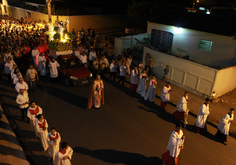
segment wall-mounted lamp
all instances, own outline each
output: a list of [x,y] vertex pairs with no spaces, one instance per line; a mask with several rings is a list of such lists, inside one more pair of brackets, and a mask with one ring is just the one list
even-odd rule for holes
[[174,27],[174,32],[177,33],[182,33],[183,29],[180,27]]

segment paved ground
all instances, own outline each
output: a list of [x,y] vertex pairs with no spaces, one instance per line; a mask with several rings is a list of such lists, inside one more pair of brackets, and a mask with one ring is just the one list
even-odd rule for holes
[[[160,101],[157,97],[155,104],[144,101],[140,96],[135,93],[130,92],[127,88],[105,80],[105,105],[98,110],[93,109],[87,110],[86,108],[89,86],[66,87],[60,82],[52,87],[46,80],[38,82],[38,92],[30,94],[30,99],[35,100],[37,104],[41,106],[45,117],[48,121],[50,127],[55,126],[62,136],[62,141],[67,141],[74,150],[74,154],[72,160],[72,164],[89,165],[99,165],[118,164],[133,165],[137,164],[150,165],[162,164],[161,158],[161,154],[165,152],[168,140],[171,133],[174,129],[174,124],[176,121],[171,114],[175,111],[175,107],[171,105],[167,106],[166,111],[160,109],[159,105]],[[229,137],[227,146],[217,142],[213,136],[216,132],[216,127],[208,126],[209,134],[203,135],[193,133],[193,125],[196,118],[189,116],[189,124],[185,132],[186,136],[185,148],[182,153],[181,160],[181,165],[198,164],[204,165],[219,164],[236,164],[235,153],[236,142],[234,138]],[[6,84],[6,80],[2,80],[0,86],[0,94],[3,98],[17,124],[18,125],[25,140],[27,148],[31,151],[33,155],[31,164],[45,165],[50,163],[47,152],[43,152],[38,139],[34,137],[33,130],[28,123],[21,120],[18,108],[15,103],[15,99],[16,95],[13,88]]]

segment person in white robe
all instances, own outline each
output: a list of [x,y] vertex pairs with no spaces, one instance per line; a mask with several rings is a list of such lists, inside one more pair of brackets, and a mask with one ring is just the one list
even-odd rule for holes
[[154,102],[155,98],[155,94],[156,88],[157,83],[155,75],[153,75],[153,77],[150,81],[148,89],[146,94],[144,98],[144,100],[147,100],[145,101],[149,100],[150,102]]
[[172,92],[170,84],[170,83],[169,81],[165,87],[164,85],[161,95],[161,106],[164,110],[167,104],[170,100],[170,93]]
[[29,89],[28,86],[28,84],[24,81],[22,77],[20,77],[18,82],[16,83],[15,88],[16,92],[19,93],[20,93],[20,90],[23,89],[27,94],[28,95],[27,89],[28,90]]
[[188,97],[188,92],[185,92],[181,99],[176,107],[177,107],[177,109],[173,114],[173,115],[176,119],[183,120],[184,120],[185,124],[188,124],[187,119],[189,111],[189,110],[187,106],[189,100]]
[[34,64],[34,67],[37,68],[38,68],[39,64],[38,61],[39,55],[39,51],[35,46],[34,49],[32,51],[32,56]]
[[54,84],[58,76],[58,69],[60,66],[56,60],[54,59],[56,58],[52,58],[52,60],[50,61],[48,65],[50,69],[50,73],[51,83]]
[[178,122],[176,125],[175,131],[173,131],[169,139],[169,141],[167,147],[167,153],[166,151],[163,155],[162,153],[162,158],[163,164],[168,165],[177,165],[178,160],[178,156],[179,156],[181,150],[183,149],[185,136],[182,130],[180,129],[182,128],[180,124]]
[[35,134],[37,133],[35,128],[35,124],[37,120],[36,116],[43,113],[42,108],[35,104],[35,101],[31,101],[31,106],[28,108],[27,113],[27,117],[29,118],[31,126],[35,129]]
[[143,70],[143,72],[140,76],[140,81],[138,86],[137,93],[141,95],[143,97],[145,97],[146,89],[146,80],[148,80],[146,72],[146,70]]
[[210,100],[207,98],[206,97],[205,102],[200,108],[195,122],[194,129],[194,131],[198,133],[201,132],[206,132],[207,130],[206,125],[209,114],[210,116],[211,109],[209,107]]
[[229,113],[225,114],[221,120],[218,126],[218,130],[215,136],[220,142],[226,145],[227,139],[227,135],[229,135],[230,126],[234,119],[234,110],[235,109],[231,108]]
[[138,69],[136,66],[131,72],[131,78],[130,85],[130,89],[132,92],[136,92],[137,88],[138,80],[138,76],[139,72],[138,74]]
[[62,142],[61,145],[60,149],[55,156],[55,161],[54,159],[53,165],[71,165],[71,164],[70,160],[72,159],[73,151],[73,149],[69,146],[67,142]]
[[48,140],[47,138],[48,142],[49,148],[48,152],[53,161],[55,160],[55,156],[59,150],[59,145],[61,141],[61,138],[59,133],[57,132],[56,131],[55,127],[52,127],[51,130],[48,135]]
[[79,56],[79,58],[84,65],[87,66],[87,56],[84,51],[83,53],[82,51],[82,55]]
[[41,76],[45,76],[47,74],[46,67],[46,57],[44,56],[42,52],[41,52],[39,57],[38,58],[39,68],[40,74]]
[[37,119],[38,119],[35,124],[36,134],[37,138],[38,136],[40,140],[43,148],[45,152],[48,148],[48,143],[47,139],[48,135],[48,124],[46,120],[46,118],[45,120],[42,114],[38,114],[40,115],[37,115]]

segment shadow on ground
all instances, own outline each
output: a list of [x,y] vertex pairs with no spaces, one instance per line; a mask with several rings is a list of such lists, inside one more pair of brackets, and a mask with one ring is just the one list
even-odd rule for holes
[[134,153],[119,151],[114,150],[110,149],[106,149],[90,150],[86,148],[81,147],[77,147],[73,149],[75,153],[76,152],[84,155],[88,155],[92,157],[103,161],[108,163],[115,164],[121,163],[127,165],[142,165],[160,165],[162,164],[162,160],[160,158],[156,157],[147,157],[143,155],[138,153]]

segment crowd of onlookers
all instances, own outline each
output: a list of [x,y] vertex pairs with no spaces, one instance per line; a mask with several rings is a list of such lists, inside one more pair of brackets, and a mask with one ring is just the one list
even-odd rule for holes
[[[18,20],[12,17],[8,16],[1,16],[0,39],[0,78],[2,78],[2,72],[7,76],[9,84],[15,87],[16,96],[16,102],[18,105],[22,116],[22,120],[28,119],[27,120],[33,128],[35,132],[36,137],[38,137],[42,144],[44,151],[48,150],[49,154],[54,165],[58,165],[62,163],[69,163],[73,153],[73,151],[66,142],[62,142],[60,146],[61,137],[54,127],[51,127],[49,134],[47,121],[42,114],[42,110],[34,101],[30,100],[28,92],[36,92],[36,82],[39,78],[38,72],[36,69],[40,68],[40,63],[46,63],[46,58],[44,57],[48,55],[48,46],[47,48],[48,38],[44,32],[47,31],[47,27],[46,22],[44,22],[33,20],[30,22],[23,20]],[[25,79],[21,73],[28,65],[30,67],[26,70]],[[40,69],[40,75],[45,76],[46,70],[44,74]],[[50,66],[51,60],[49,63],[49,68]]]

